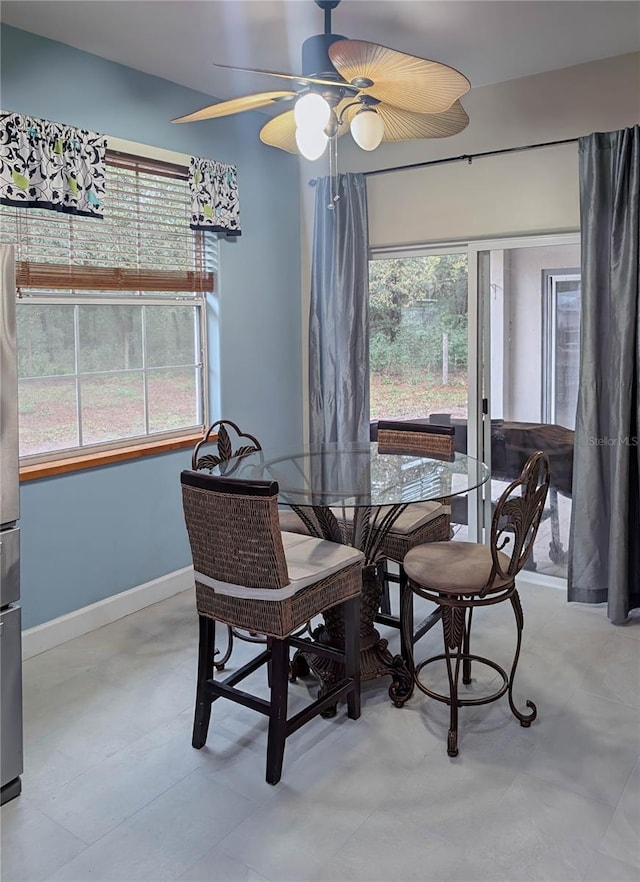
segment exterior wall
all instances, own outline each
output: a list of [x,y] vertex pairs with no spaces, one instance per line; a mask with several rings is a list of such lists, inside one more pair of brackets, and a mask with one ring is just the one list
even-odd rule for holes
[[[300,248],[298,160],[261,144],[257,133],[265,118],[255,113],[190,125],[172,125],[169,120],[211,102],[213,98],[5,25],[1,29],[2,108],[68,123],[139,143],[236,164],[238,171],[242,236],[235,242],[221,242],[219,294],[209,305],[210,328],[220,321],[219,353],[211,353],[212,420],[224,414],[257,435],[265,445],[297,445],[302,435]],[[188,450],[22,485],[22,581],[23,627],[28,628],[180,569],[191,562],[179,497],[179,471],[189,464]]]

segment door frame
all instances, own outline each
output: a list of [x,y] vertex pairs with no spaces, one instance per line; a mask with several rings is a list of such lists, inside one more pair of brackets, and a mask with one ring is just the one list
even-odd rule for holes
[[[482,460],[491,472],[491,348],[490,293],[489,286],[482,281],[487,278],[486,268],[482,263],[484,255],[494,250],[502,250],[569,245],[580,245],[580,231],[573,232],[508,236],[467,241],[375,247],[369,250],[369,260],[408,257],[419,257],[439,254],[466,253],[468,273],[468,407],[467,452],[469,456]],[[490,495],[476,489],[468,493],[468,540],[489,543],[492,514]]]
[[[467,254],[468,286],[467,290],[468,328],[467,375],[468,393],[467,416],[468,423],[467,438],[467,454],[478,459],[478,429],[481,407],[479,393],[483,387],[478,369],[481,363],[479,349],[481,324],[479,318],[477,291],[478,287],[476,278],[471,284],[471,275],[476,273],[477,260],[469,249],[467,241],[454,243],[401,245],[369,248],[368,261],[380,259],[396,259],[448,254]],[[483,541],[477,529],[481,523],[482,495],[477,488],[468,492],[468,537],[470,541]]]
[[[469,410],[469,455],[482,458],[491,473],[491,345],[490,294],[489,285],[483,283],[483,257],[492,251],[567,245],[580,245],[580,231],[565,233],[506,237],[481,240],[475,240],[467,245],[469,280],[468,300],[470,309],[469,320],[469,333],[472,337],[471,304],[474,304],[474,318],[476,338],[473,348],[477,359],[475,372],[476,390],[474,411],[475,419],[472,425],[471,406]],[[491,494],[477,493],[474,502],[474,511],[469,510],[470,528],[472,517],[478,540],[486,544],[490,542],[491,508]],[[469,352],[471,357],[471,339]]]

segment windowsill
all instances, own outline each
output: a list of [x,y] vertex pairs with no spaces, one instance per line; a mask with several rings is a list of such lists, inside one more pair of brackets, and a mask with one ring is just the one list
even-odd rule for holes
[[203,437],[201,433],[181,437],[152,442],[145,442],[138,445],[128,447],[78,455],[71,457],[20,466],[20,483],[103,466],[186,448],[192,447]]

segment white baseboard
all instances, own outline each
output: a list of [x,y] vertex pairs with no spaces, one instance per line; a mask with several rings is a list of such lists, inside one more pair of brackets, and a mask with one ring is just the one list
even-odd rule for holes
[[[110,597],[24,631],[22,635],[22,658],[28,659],[45,651],[184,591],[194,588],[193,567],[189,566]],[[530,571],[526,571],[517,577],[518,588],[541,586],[552,587],[566,592],[566,581]]]
[[193,567],[189,566],[82,608],[24,631],[22,635],[22,658],[28,659],[45,651],[140,610],[148,606],[194,587]]

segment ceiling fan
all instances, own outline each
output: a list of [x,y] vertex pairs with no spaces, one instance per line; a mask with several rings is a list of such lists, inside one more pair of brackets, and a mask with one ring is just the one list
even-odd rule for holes
[[315,0],[316,5],[324,10],[324,33],[309,37],[302,45],[302,76],[219,64],[213,66],[230,70],[248,72],[290,81],[296,89],[262,92],[220,102],[174,120],[175,123],[192,122],[220,117],[271,105],[282,106],[283,112],[269,120],[259,132],[262,143],[314,160],[321,156],[327,145],[350,130],[355,142],[364,150],[373,150],[383,141],[446,137],[456,134],[467,126],[469,119],[459,100],[471,87],[467,78],[452,67],[369,42],[349,39],[331,32],[331,12],[341,0]]

